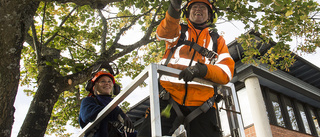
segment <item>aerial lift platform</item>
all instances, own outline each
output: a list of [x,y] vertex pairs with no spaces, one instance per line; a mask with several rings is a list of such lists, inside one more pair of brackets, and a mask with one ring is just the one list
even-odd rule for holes
[[[177,69],[176,69],[157,64],[151,64],[143,70],[136,78],[115,97],[98,115],[94,121],[89,123],[82,129],[78,135],[79,137],[83,137],[85,134],[91,130],[105,117],[117,106],[130,94],[149,77],[149,85],[148,83],[150,93],[149,98],[150,102],[151,120],[151,127],[152,137],[162,137],[161,128],[161,120],[159,99],[158,75],[166,75],[174,77],[178,77],[178,74],[182,71]],[[225,111],[227,115],[227,119],[218,118],[221,128],[221,123],[229,126],[229,133],[223,136],[241,137],[245,137],[244,129],[243,124],[240,108],[235,88],[233,83],[229,83],[225,85],[218,84],[213,82],[198,78],[194,78],[193,82],[194,81],[205,84],[211,85],[217,87],[219,93],[223,95],[223,99],[217,106],[217,111]]]

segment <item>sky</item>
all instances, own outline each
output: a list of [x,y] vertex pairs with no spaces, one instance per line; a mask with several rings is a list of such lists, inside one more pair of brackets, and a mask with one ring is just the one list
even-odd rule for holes
[[[11,137],[16,137],[23,122],[27,112],[30,104],[32,100],[32,97],[28,97],[23,91],[23,89],[29,88],[27,87],[22,87],[20,86],[17,93],[16,100],[14,105],[16,109],[14,116],[15,118]],[[237,38],[237,37],[246,32],[246,30],[242,29],[245,26],[235,21],[231,23],[229,23],[217,24],[218,32],[221,36],[223,36],[226,41],[226,44],[228,44]],[[129,102],[131,106],[135,104],[145,97],[149,94],[148,88],[138,88],[129,95],[129,96],[124,100]],[[136,40],[132,40],[132,35],[133,36],[138,39],[142,37],[141,31],[139,29],[135,28],[127,33],[127,34],[120,39],[121,43],[123,44],[127,44],[136,42]],[[305,54],[301,56],[311,63],[315,65],[320,68],[320,62],[318,61],[320,57],[320,49],[318,48],[315,54]],[[123,85],[123,87],[125,87],[133,81],[129,78],[125,78],[120,81]],[[80,129],[76,129],[72,127],[68,127],[68,132],[73,133],[75,133],[74,136],[80,131]]]

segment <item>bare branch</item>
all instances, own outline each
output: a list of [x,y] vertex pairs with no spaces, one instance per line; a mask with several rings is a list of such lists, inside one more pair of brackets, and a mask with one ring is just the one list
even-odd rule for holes
[[[59,26],[59,27],[63,27],[62,26],[71,15],[79,6],[76,6],[67,16],[67,17],[63,19]],[[59,31],[56,32],[42,45],[45,46],[53,40],[57,35]]]
[[124,46],[126,45],[117,44],[117,47],[126,47],[122,49],[125,49],[119,53],[115,54],[109,58],[107,58],[111,61],[116,60],[116,59],[121,57],[129,53],[135,49],[142,46],[143,45],[144,45],[148,44],[152,42],[156,42],[157,40],[156,38],[148,39],[146,39],[142,38],[141,40],[131,45],[128,45]]
[[[112,57],[109,58],[112,60],[114,60],[120,57],[121,57],[126,54],[143,45],[145,45],[149,43],[154,42],[158,39],[155,38],[149,39],[150,35],[151,37],[151,32],[152,34],[154,28],[160,24],[161,20],[157,21],[155,21],[156,19],[157,14],[160,10],[161,6],[159,6],[159,7],[154,15],[153,19],[150,26],[149,26],[147,31],[143,37],[142,39],[137,42],[131,45],[124,46],[126,47],[122,52],[121,52],[112,56]],[[116,47],[125,47],[121,44],[117,43]]]
[[44,24],[45,20],[44,22],[45,18],[46,13],[45,15],[46,11],[45,13],[46,9],[47,3],[46,1],[43,9],[43,14],[42,23],[41,34],[40,39],[40,43],[43,44],[43,34],[44,28]]
[[157,14],[160,10],[161,9],[161,5],[160,5],[157,10],[156,13],[155,13],[150,26],[149,26],[146,34],[144,35],[149,37],[153,31],[153,28],[159,25],[160,24],[159,20],[158,22],[155,21],[156,19]]
[[115,38],[114,43],[118,43],[119,40],[121,35],[122,35],[124,31],[126,31],[135,24],[138,19],[147,14],[151,12],[154,8],[151,8],[151,9],[143,14],[136,17],[134,17],[133,21],[126,27],[122,28],[119,32],[119,34],[118,32]]
[[118,41],[120,38],[120,37],[124,31],[128,30],[128,29],[134,25],[139,18],[151,12],[154,8],[152,8],[147,12],[134,18],[130,25],[121,29],[119,33],[117,34],[115,39],[114,42],[114,43],[118,43]]
[[118,19],[125,18],[138,17],[134,15],[132,16],[127,16],[113,17],[107,18],[106,21],[113,19]]
[[81,84],[85,82],[89,79],[91,78],[92,70],[97,67],[97,65],[105,64],[109,64],[111,62],[108,58],[108,60],[103,60],[97,61],[90,65],[90,67],[86,68],[83,70],[76,73],[74,73],[70,75],[65,76],[64,78],[65,80],[63,81],[67,81],[71,80],[71,84],[67,84],[69,85],[63,84],[66,82],[61,81],[61,85],[63,85],[66,87],[63,87],[63,91],[68,90],[75,87],[77,85]]
[[89,49],[85,48],[79,44],[78,44],[72,40],[64,36],[58,34],[58,36],[59,36],[71,42],[77,46],[78,46],[83,49],[89,52],[91,52],[95,54],[95,56],[98,56],[95,52]]
[[113,42],[113,45],[105,52],[107,53],[101,54],[101,58],[108,58],[113,55],[114,52],[115,54],[115,49],[117,48],[119,44],[118,42],[122,34],[126,31],[136,23],[138,19],[147,14],[151,12],[154,8],[151,8],[150,10],[140,15],[134,17],[132,21],[128,26],[124,27],[117,33]]
[[[63,3],[72,2],[80,6],[87,5],[88,5],[93,9],[102,9],[107,5],[111,3],[120,2],[124,0],[41,0],[42,1],[48,2],[52,2],[54,1],[59,3]],[[35,1],[39,1],[39,0],[35,0]]]
[[72,52],[69,46],[68,49],[68,50],[72,60],[75,60],[72,54]]
[[102,13],[101,10],[98,10],[99,15],[101,18],[103,26],[103,29],[101,37],[101,52],[102,54],[106,52],[106,35],[108,32],[108,28],[106,19]]
[[[34,22],[34,21],[33,19],[31,24],[32,36],[33,34],[32,39],[32,43],[31,45],[35,51],[37,58],[37,63],[40,64],[41,52],[41,43],[39,43],[37,36],[35,27]],[[29,34],[28,36],[30,36]]]
[[319,20],[320,18],[316,18],[317,15],[318,17],[320,12],[318,11],[314,13],[310,18],[314,20]]

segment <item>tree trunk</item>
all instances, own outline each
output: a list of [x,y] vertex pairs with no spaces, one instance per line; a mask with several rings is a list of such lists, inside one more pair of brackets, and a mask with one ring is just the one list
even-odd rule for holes
[[32,2],[24,0],[1,0],[0,3],[0,105],[1,103],[0,112],[0,137],[11,137],[11,131],[14,119],[14,113],[15,109],[13,105],[15,100],[19,83],[20,75],[20,66],[21,52],[23,45],[24,38],[26,31],[29,27],[34,14],[37,9],[39,2]]
[[[18,89],[20,76],[20,65],[21,53],[25,36],[30,27],[34,15],[41,1],[29,0],[0,0],[0,105],[1,103],[0,112],[0,137],[10,137],[14,120],[14,114],[15,108],[13,106]],[[33,137],[44,136],[48,122],[50,118],[53,107],[57,100],[65,85],[59,85],[62,81],[52,74],[53,71],[48,71],[47,73],[43,73],[43,78],[40,78],[38,82],[39,87],[29,109],[28,113],[20,130],[19,136],[31,136]],[[80,5],[89,5],[93,8],[102,8],[107,4],[122,0],[68,0],[64,1],[54,0],[49,0],[48,2],[52,1],[63,2],[73,2]]]
[[18,136],[19,137],[43,137],[45,134],[46,128],[50,119],[52,110],[53,110],[54,105],[57,101],[60,94],[62,93],[63,89],[59,89],[62,87],[66,87],[64,86],[67,84],[61,85],[65,80],[52,68],[53,67],[47,66],[40,72],[38,81],[39,85],[36,93],[31,103],[27,114],[23,124],[20,129]]

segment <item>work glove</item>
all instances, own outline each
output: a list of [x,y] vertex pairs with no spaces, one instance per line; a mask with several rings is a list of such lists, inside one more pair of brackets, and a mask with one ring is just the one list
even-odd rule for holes
[[183,79],[184,81],[189,82],[187,81],[191,81],[196,77],[201,78],[205,77],[205,76],[207,73],[207,66],[204,64],[197,62],[199,63],[195,63],[197,64],[193,66],[190,66],[180,72],[179,76],[179,80]]
[[177,10],[180,10],[181,6],[182,0],[170,0],[172,7]]
[[133,133],[134,131],[134,126],[130,118],[126,115],[124,119],[124,131],[128,132],[129,133]]
[[172,17],[176,19],[179,19],[181,14],[180,8],[181,6],[182,0],[170,0],[170,4],[171,3],[168,9],[168,14]]
[[119,120],[125,125],[122,126],[124,126],[123,130],[128,133],[133,133],[134,131],[134,125],[131,120],[128,116],[124,114],[123,116],[122,114],[120,118],[119,116]]

